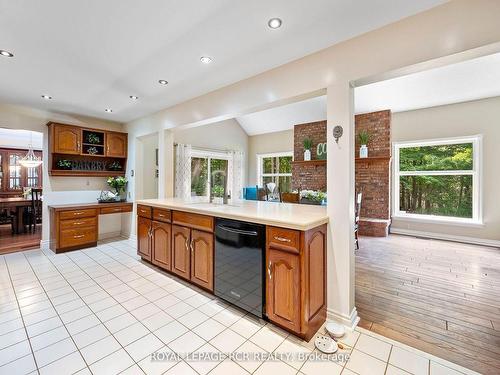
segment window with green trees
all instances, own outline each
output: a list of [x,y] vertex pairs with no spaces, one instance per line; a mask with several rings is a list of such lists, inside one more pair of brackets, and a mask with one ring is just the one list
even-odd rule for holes
[[282,152],[284,153],[262,154],[258,155],[258,172],[257,170],[259,185],[264,186],[268,183],[273,182],[275,183],[280,192],[291,192],[292,166],[292,161],[293,157],[291,152]]
[[427,218],[446,218],[454,220],[479,221],[479,192],[478,157],[480,141],[479,137],[469,137],[461,139],[444,140],[395,144],[396,167],[395,184],[395,216],[409,216]]

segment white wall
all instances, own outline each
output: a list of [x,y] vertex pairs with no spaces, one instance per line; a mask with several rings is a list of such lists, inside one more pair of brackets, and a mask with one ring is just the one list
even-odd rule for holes
[[500,158],[498,150],[500,143],[500,97],[480,100],[398,113],[392,113],[392,140],[396,142],[464,136],[483,134],[483,212],[484,226],[478,227],[473,227],[439,224],[419,223],[393,218],[392,228],[416,231],[430,232],[447,235],[471,237],[490,240],[500,240],[500,197],[499,193],[500,179],[499,166]]
[[[500,12],[500,2],[488,0],[456,0],[344,42],[255,76],[136,120],[126,124],[126,129],[138,136],[183,125],[204,125],[292,102],[313,92],[327,88],[328,201],[336,204],[328,204],[329,228],[327,261],[328,285],[328,315],[351,326],[357,322],[357,315],[354,303],[354,252],[353,248],[354,196],[354,109],[352,85],[368,83],[492,53],[500,51],[500,30],[497,16]],[[344,127],[344,135],[336,145],[331,131],[337,124]]]
[[249,137],[248,165],[248,186],[253,186],[259,184],[257,180],[257,154],[293,151],[294,146],[293,129],[283,131],[263,134]]
[[[0,104],[0,127],[4,128],[29,130],[43,133],[43,184],[44,198],[42,223],[42,242],[49,239],[49,216],[47,205],[61,203],[82,203],[95,202],[101,189],[109,189],[105,178],[87,177],[48,177],[48,131],[47,122],[52,121],[82,126],[121,131],[123,126],[117,123],[74,115],[70,115],[38,110],[30,108],[5,104]],[[102,217],[100,225],[103,237],[108,233],[115,233],[121,229],[121,221]]]
[[14,148],[27,149],[29,144],[31,144],[34,150],[42,150],[43,146],[43,133],[39,132],[30,131],[17,129],[9,129],[0,127],[0,147],[10,148]]
[[153,133],[151,135],[139,138],[142,144],[142,154],[141,177],[143,186],[142,189],[142,198],[147,199],[158,198],[158,178],[156,174],[158,167],[156,164],[156,151],[158,148],[158,133]]

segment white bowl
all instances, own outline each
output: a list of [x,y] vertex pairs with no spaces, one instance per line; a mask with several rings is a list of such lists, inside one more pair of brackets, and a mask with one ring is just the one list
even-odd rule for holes
[[321,335],[317,335],[315,339],[315,345],[317,349],[326,354],[331,354],[335,353],[338,349],[338,346],[336,342],[331,338],[330,337]]
[[339,338],[343,336],[345,333],[345,327],[342,325],[334,322],[330,322],[326,324],[325,328],[329,335],[335,338]]

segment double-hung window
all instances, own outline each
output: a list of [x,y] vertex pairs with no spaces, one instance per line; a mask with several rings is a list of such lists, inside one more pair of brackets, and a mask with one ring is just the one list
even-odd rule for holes
[[395,158],[394,169],[394,217],[414,220],[478,224],[482,224],[481,209],[481,136],[400,143],[394,143],[394,154]]
[[230,174],[228,170],[229,166],[230,154],[223,152],[213,152],[193,149],[191,160],[191,195],[193,199],[199,198],[204,200],[208,198],[210,189],[213,197],[222,197],[224,190],[224,179],[228,179],[226,185],[229,193],[232,187],[232,182],[230,179]]
[[264,186],[270,182],[275,183],[280,192],[291,192],[292,166],[293,152],[282,152],[280,153],[258,154],[257,157],[257,181],[260,186]]

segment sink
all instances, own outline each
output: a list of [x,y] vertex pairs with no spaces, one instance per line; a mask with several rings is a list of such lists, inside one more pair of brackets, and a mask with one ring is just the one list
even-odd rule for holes
[[224,204],[205,202],[193,202],[186,205],[192,206],[194,205],[199,207],[214,208],[233,207],[240,207],[239,205],[231,204]]

